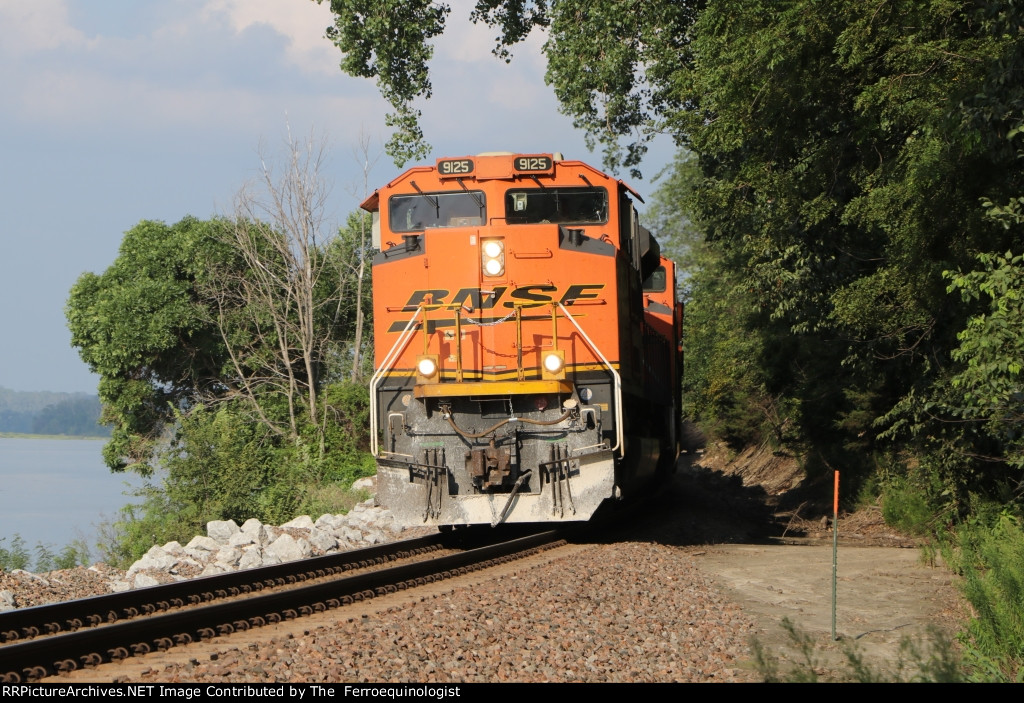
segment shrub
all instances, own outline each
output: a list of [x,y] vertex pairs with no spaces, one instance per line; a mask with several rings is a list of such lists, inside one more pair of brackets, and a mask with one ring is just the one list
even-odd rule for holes
[[932,534],[935,515],[923,492],[919,489],[903,483],[895,483],[885,488],[883,492],[882,503],[883,516],[887,524],[910,534],[921,536]]
[[1019,515],[1006,506],[996,510],[979,510],[977,516],[959,527],[945,550],[946,557],[962,577],[961,589],[975,610],[964,637],[967,659],[974,680],[997,681],[1021,681],[1024,677],[1024,536]]

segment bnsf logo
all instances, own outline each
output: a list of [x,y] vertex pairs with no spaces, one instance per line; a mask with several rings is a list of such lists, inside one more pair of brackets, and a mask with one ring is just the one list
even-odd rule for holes
[[572,305],[576,300],[597,299],[599,291],[604,288],[605,284],[570,284],[560,295],[558,286],[547,284],[538,284],[517,287],[511,290],[506,286],[497,286],[491,291],[483,291],[479,288],[464,288],[451,295],[449,290],[441,289],[417,290],[413,292],[403,308],[403,312],[413,312],[429,298],[431,305],[439,305],[450,310],[464,307],[483,310],[498,308],[513,309],[518,302],[520,307],[530,307],[555,301],[567,306]]

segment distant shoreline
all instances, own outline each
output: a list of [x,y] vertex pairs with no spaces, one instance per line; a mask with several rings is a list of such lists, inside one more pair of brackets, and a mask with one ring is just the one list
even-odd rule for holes
[[33,439],[71,440],[108,440],[110,437],[89,435],[72,435],[56,434],[58,435],[44,434],[16,433],[7,432],[0,432],[0,438]]

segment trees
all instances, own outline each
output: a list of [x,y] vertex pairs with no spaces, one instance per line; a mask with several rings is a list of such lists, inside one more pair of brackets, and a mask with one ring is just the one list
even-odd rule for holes
[[[700,224],[707,245],[695,248],[690,285],[695,300],[687,314],[687,368],[693,409],[727,435],[755,423],[804,454],[807,468],[842,467],[847,480],[885,463],[908,475],[951,517],[963,517],[989,495],[1009,504],[1006,520],[1018,523],[1021,513],[1021,294],[1024,215],[1024,8],[1011,0],[768,1],[764,0],[591,0],[478,0],[471,19],[501,29],[496,52],[500,57],[535,26],[547,28],[548,79],[566,112],[603,150],[610,169],[635,168],[651,131],[667,132],[698,157],[700,175],[688,186],[683,176],[667,184],[679,192],[677,216]],[[441,32],[446,12],[432,17],[428,35],[405,32],[408,16],[355,28],[351,44],[368,56],[392,34],[423,43]],[[332,2],[340,26],[352,19],[350,2]],[[373,74],[385,83],[402,76]]]
[[145,503],[117,525],[121,544],[115,550],[125,559],[135,558],[155,541],[191,536],[195,527],[213,519],[290,519],[298,509],[327,511],[333,498],[332,485],[365,475],[368,440],[364,416],[368,400],[365,388],[352,381],[352,366],[360,364],[352,342],[367,315],[369,275],[359,277],[366,246],[362,218],[354,214],[341,229],[328,226],[324,213],[330,191],[322,178],[323,144],[287,140],[283,161],[262,160],[259,180],[239,193],[235,215],[203,221],[188,216],[174,225],[144,220],[126,233],[117,260],[102,274],[84,273],[72,289],[66,310],[73,343],[91,369],[99,374],[104,421],[114,426],[111,440],[104,448],[104,459],[113,470],[134,470],[148,476],[159,470],[160,482],[147,493]]
[[[696,155],[701,171],[681,213],[700,223],[709,241],[694,280],[719,302],[728,301],[739,347],[756,354],[748,381],[779,423],[789,425],[826,464],[904,448],[936,457],[934,438],[942,437],[944,476],[972,474],[979,456],[1002,456],[998,437],[972,423],[955,422],[949,383],[962,375],[974,352],[961,350],[958,335],[979,333],[974,318],[985,312],[983,301],[950,295],[945,270],[967,277],[982,255],[1018,254],[1024,186],[1020,144],[1024,114],[1023,11],[1009,0],[897,0],[887,3],[720,0],[686,2],[603,0],[477,0],[470,18],[499,30],[494,54],[508,61],[511,49],[535,27],[547,31],[548,76],[563,109],[604,151],[606,167],[635,169],[650,133],[667,131]],[[448,7],[423,1],[406,13],[384,13],[354,0],[334,0],[335,27],[329,34],[344,54],[343,69],[375,78],[400,114],[412,116],[412,99],[429,96],[428,43],[444,29]],[[407,49],[405,63],[396,60],[399,43]],[[400,162],[412,152],[391,149]],[[423,143],[417,132],[405,143]]]
[[[499,31],[493,54],[510,61],[512,48],[536,27],[547,29],[548,83],[552,85],[564,111],[587,136],[589,145],[602,144],[608,168],[637,168],[655,131],[669,128],[666,120],[682,106],[674,86],[677,74],[690,63],[689,30],[703,1],[625,2],[621,0],[476,0],[469,21],[482,22]],[[341,68],[353,76],[373,78],[393,109],[386,124],[396,129],[386,148],[398,165],[427,154],[429,149],[418,123],[420,112],[412,106],[416,99],[429,98],[432,90],[427,63],[432,55],[431,40],[443,33],[450,8],[443,3],[425,0],[329,0],[335,20],[326,35],[342,52]]]
[[330,366],[341,363],[357,322],[358,306],[367,301],[356,289],[368,285],[368,279],[356,280],[362,247],[352,220],[341,233],[326,226],[323,212],[329,192],[319,171],[325,154],[321,143],[288,141],[280,175],[263,159],[260,183],[240,191],[235,217],[202,221],[188,217],[174,225],[145,221],[127,232],[116,261],[101,275],[84,273],[72,289],[66,310],[73,343],[92,370],[101,376],[99,392],[104,406],[104,420],[115,428],[103,452],[111,468],[151,472],[156,451],[180,423],[178,417],[202,406],[219,406],[254,418],[284,443],[311,442],[321,457],[327,448],[324,440],[329,414],[319,396],[325,384],[342,376]]
[[[341,284],[326,250],[332,236],[324,227],[324,213],[329,191],[322,177],[324,145],[310,140],[301,145],[289,136],[281,174],[262,157],[259,182],[243,188],[237,196],[235,218],[224,230],[224,244],[241,258],[241,267],[225,261],[200,287],[200,294],[209,297],[209,323],[217,328],[233,370],[232,391],[244,399],[265,425],[294,439],[300,435],[301,415],[315,430],[321,450],[324,430],[318,396],[328,347],[334,335],[329,315],[340,304]],[[287,425],[282,429],[267,403],[279,398],[285,403]]]
[[188,410],[202,398],[223,395],[228,389],[225,379],[226,351],[219,331],[211,322],[200,291],[213,271],[242,263],[225,244],[224,232],[231,225],[223,220],[202,221],[188,216],[174,225],[144,220],[127,232],[115,261],[103,274],[84,273],[72,287],[66,311],[73,344],[93,372],[100,374],[99,395],[104,407],[102,421],[113,426],[112,437],[103,450],[106,463],[114,470],[132,469],[144,474],[151,473],[153,455],[167,427],[174,422],[174,409]]
[[342,68],[351,75],[376,78],[383,95],[392,105],[394,112],[388,115],[386,125],[397,129],[388,144],[388,152],[400,163],[413,158],[421,158],[429,152],[418,123],[420,112],[412,107],[413,100],[419,97],[429,98],[432,90],[426,65],[433,52],[427,41],[442,32],[449,7],[429,0],[330,0],[330,6],[336,17],[334,25],[327,28],[327,36],[343,51]]
[[[981,199],[1003,200],[1020,189],[1021,165],[999,142],[1009,113],[982,126],[967,107],[984,95],[1000,104],[1017,89],[992,80],[1017,41],[1011,33],[986,31],[984,15],[996,7],[938,0],[926,3],[790,3],[786,5],[712,2],[694,27],[695,68],[684,85],[699,108],[679,117],[692,146],[701,156],[705,174],[696,202],[710,237],[743,253],[739,263],[747,271],[773,337],[790,352],[763,362],[775,384],[800,403],[804,435],[831,445],[859,438],[859,449],[880,448],[880,430],[909,416],[956,368],[958,360],[949,356],[973,309],[949,297],[942,271],[972,268],[977,252],[1002,251],[1014,244],[1014,235],[985,216]],[[991,439],[950,423],[940,428],[934,419],[906,422],[899,442],[920,448],[942,433],[959,446],[957,462],[945,457],[946,476],[970,470],[971,456],[987,455]]]

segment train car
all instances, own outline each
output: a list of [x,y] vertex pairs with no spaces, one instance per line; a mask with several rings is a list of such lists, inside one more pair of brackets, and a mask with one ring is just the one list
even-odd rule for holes
[[563,159],[560,154],[492,153],[437,160],[434,165],[413,167],[370,196],[361,206],[373,215],[375,372],[371,381],[371,449],[377,460],[377,497],[403,524],[437,526],[589,520],[602,503],[638,492],[659,473],[672,469],[678,453],[681,307],[676,301],[674,267],[639,221],[633,202],[641,197],[625,183],[582,162]]

